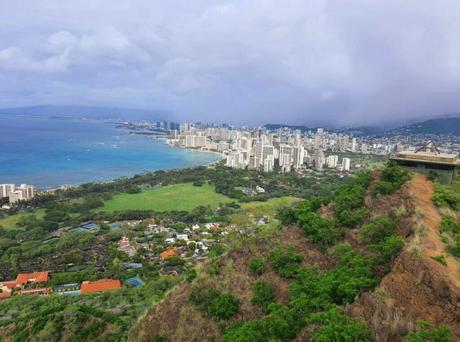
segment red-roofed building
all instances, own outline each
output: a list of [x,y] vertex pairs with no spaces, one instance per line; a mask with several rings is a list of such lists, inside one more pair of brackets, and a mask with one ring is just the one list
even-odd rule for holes
[[14,280],[10,280],[12,281],[6,281],[0,282],[0,288],[3,287],[5,287],[9,289],[14,289],[16,286],[16,281]]
[[172,248],[160,253],[160,258],[164,261],[168,259],[177,255],[177,252],[175,248]]
[[36,272],[32,273],[18,274],[17,278],[16,279],[16,286],[23,286],[28,284],[29,283],[46,283],[48,280],[48,271],[43,271],[45,272]]
[[5,286],[1,286],[0,284],[0,300],[5,299],[12,296],[12,290],[9,288]]
[[83,294],[88,293],[92,293],[103,292],[103,291],[119,289],[121,288],[121,284],[120,280],[116,279],[100,279],[102,280],[92,281],[84,281],[81,285],[80,292]]

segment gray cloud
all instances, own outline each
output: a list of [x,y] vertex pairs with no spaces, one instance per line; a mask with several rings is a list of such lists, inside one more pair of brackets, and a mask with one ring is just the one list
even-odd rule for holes
[[195,119],[255,124],[269,122],[299,123],[364,124],[452,112],[458,112],[460,84],[460,2],[453,0],[436,1],[350,0],[254,0],[138,1],[78,0],[70,2],[55,0],[15,0],[0,3],[0,103],[2,107],[35,104],[88,104],[171,110],[177,119]]

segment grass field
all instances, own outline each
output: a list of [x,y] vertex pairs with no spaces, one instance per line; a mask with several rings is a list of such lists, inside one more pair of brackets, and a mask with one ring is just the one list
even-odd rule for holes
[[39,219],[43,217],[45,213],[45,209],[39,209],[32,212],[22,212],[12,215],[8,216],[4,218],[0,218],[0,226],[1,226],[6,229],[11,229],[16,227],[16,223],[23,217],[34,215]]
[[298,198],[294,197],[289,197],[285,196],[287,197],[273,198],[268,200],[264,202],[250,202],[241,204],[242,209],[244,209],[246,213],[252,214],[256,217],[261,217],[265,215],[274,216],[279,208],[286,206],[290,206],[302,200]]
[[135,194],[122,194],[116,195],[110,200],[106,202],[102,210],[108,212],[128,210],[152,210],[161,212],[166,211],[179,210],[190,211],[199,205],[216,207],[220,203],[231,202],[231,199],[223,195],[216,193],[213,186],[206,184],[202,186],[198,187],[188,183],[186,184],[178,184],[166,186],[156,189]]
[[255,218],[257,220],[265,216],[268,216],[275,227],[278,221],[273,219],[277,212],[279,208],[284,207],[289,207],[302,200],[302,199],[294,197],[281,197],[279,198],[273,198],[268,200],[264,202],[257,202],[257,201],[245,203],[241,203],[241,210],[237,213],[231,215],[230,220],[231,223],[242,227],[250,226]]

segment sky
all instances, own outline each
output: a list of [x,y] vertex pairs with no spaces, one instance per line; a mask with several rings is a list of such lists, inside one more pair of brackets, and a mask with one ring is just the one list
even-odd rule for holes
[[0,108],[33,105],[83,105],[121,107],[169,111],[174,119],[210,121],[254,125],[266,123],[350,125],[363,125],[441,115],[460,112],[460,1],[456,0],[235,0],[231,1],[213,0],[71,0],[0,0]]

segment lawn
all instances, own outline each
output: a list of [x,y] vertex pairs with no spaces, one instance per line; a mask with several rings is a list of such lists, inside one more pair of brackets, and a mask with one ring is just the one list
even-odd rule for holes
[[160,188],[135,194],[122,194],[116,195],[110,200],[106,202],[102,210],[108,212],[128,210],[152,210],[162,212],[176,210],[190,211],[199,205],[216,207],[220,203],[231,202],[231,199],[223,195],[216,193],[212,185],[205,184],[201,186],[195,186],[188,183],[186,184],[177,184],[165,186]]
[[253,214],[256,217],[261,217],[265,215],[274,216],[277,212],[279,208],[291,206],[296,203],[302,200],[302,199],[294,197],[286,196],[284,197],[272,198],[264,202],[260,202],[254,201],[255,202],[242,203],[241,206],[245,211],[247,213]]
[[26,217],[33,215],[34,215],[39,219],[43,218],[45,211],[44,209],[39,209],[32,212],[22,212],[2,218],[0,218],[0,226],[1,226],[6,229],[11,229],[16,227],[17,222],[19,222],[21,218]]
[[291,206],[303,200],[295,197],[286,196],[284,197],[276,198],[272,198],[264,202],[255,201],[246,203],[241,203],[241,209],[238,213],[231,215],[231,223],[241,226],[246,226],[250,224],[254,219],[259,219],[265,216],[272,218],[276,215],[279,208]]

